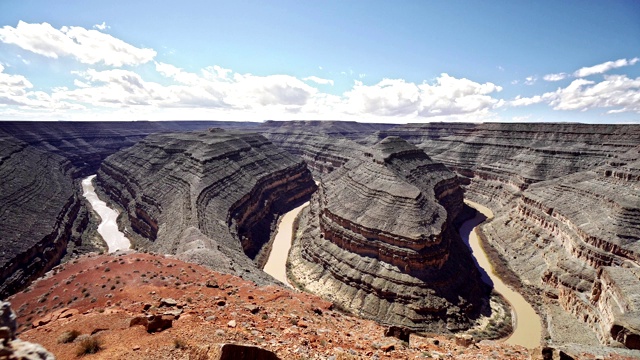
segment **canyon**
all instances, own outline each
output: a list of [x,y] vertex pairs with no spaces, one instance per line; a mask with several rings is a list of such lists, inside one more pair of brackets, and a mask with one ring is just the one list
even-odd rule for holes
[[262,271],[273,242],[273,231],[281,215],[310,199],[311,203],[296,220],[300,235],[294,241],[288,270],[290,279],[363,317],[417,331],[453,332],[471,328],[484,309],[479,299],[489,296],[455,228],[475,214],[463,204],[463,198],[490,208],[495,216],[479,226],[479,239],[504,281],[524,296],[542,318],[543,345],[560,347],[573,342],[596,353],[608,345],[640,349],[640,277],[638,251],[640,236],[640,125],[445,123],[395,125],[329,121],[252,122],[169,122],[93,123],[0,123],[0,197],[3,251],[0,272],[2,299],[21,290],[65,259],[104,248],[95,232],[96,220],[81,193],[80,179],[96,173],[96,193],[122,214],[117,220],[136,250],[167,254],[267,286],[281,283]]

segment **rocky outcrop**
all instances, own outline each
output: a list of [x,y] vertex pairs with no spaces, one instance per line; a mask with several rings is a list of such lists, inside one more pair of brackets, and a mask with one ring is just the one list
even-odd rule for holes
[[160,134],[152,135],[132,147],[122,150],[105,160],[97,174],[97,187],[128,215],[122,219],[122,226],[138,247],[169,254],[177,254],[182,258],[261,282],[270,281],[267,275],[258,270],[249,258],[258,259],[270,237],[272,227],[280,215],[306,200],[315,189],[315,184],[304,163],[273,145],[260,135],[213,129],[201,132]]
[[39,344],[23,341],[16,338],[16,332],[17,328],[16,317],[8,302],[0,302],[0,359],[23,360],[55,360],[54,356]]
[[40,150],[0,131],[0,219],[0,242],[2,249],[0,256],[0,299],[24,288],[33,280],[42,275],[59,262],[66,252],[69,241],[79,241],[88,220],[88,213],[82,206],[79,184],[70,175],[72,165],[60,156]]
[[[613,324],[614,302],[595,303],[591,295],[602,282],[600,275],[602,267],[610,267],[624,273],[639,266],[640,214],[640,126],[624,125],[540,124],[489,124],[444,126],[439,124],[401,126],[387,131],[415,143],[433,157],[467,178],[467,197],[491,207],[496,214],[495,219],[482,227],[488,241],[499,251],[525,283],[532,285],[548,295],[546,301],[560,304],[580,321],[591,327],[602,343],[612,343],[617,337],[612,335]],[[621,333],[623,338],[633,338],[634,326],[628,326]],[[626,319],[638,316],[626,309]],[[633,281],[629,280],[624,283],[634,289]]]
[[467,249],[462,243],[452,223],[462,211],[463,195],[455,174],[439,163],[434,162],[421,150],[396,137],[385,139],[360,158],[352,160],[322,179],[317,193],[312,199],[310,208],[301,223],[305,232],[295,245],[290,258],[290,266],[295,282],[363,316],[375,319],[385,324],[402,326],[414,330],[447,331],[467,328],[478,312],[481,298],[487,296]]
[[361,157],[366,150],[369,143],[368,137],[379,131],[390,129],[394,125],[386,124],[371,124],[346,121],[268,121],[255,129],[280,147],[302,158],[316,177],[329,173],[340,167],[350,160]]

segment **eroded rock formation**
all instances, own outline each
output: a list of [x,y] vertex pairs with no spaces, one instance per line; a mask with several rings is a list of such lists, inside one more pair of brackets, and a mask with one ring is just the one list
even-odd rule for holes
[[304,234],[295,245],[290,260],[295,281],[313,292],[326,296],[341,305],[367,317],[373,318],[385,324],[399,325],[415,330],[447,331],[467,328],[479,310],[480,299],[487,295],[467,250],[460,240],[453,223],[462,210],[463,194],[455,174],[439,163],[433,161],[421,150],[397,137],[391,137],[383,140],[360,158],[348,161],[341,167],[323,178],[302,223]]
[[132,147],[123,150],[106,159],[98,173],[96,186],[127,214],[122,223],[126,232],[138,246],[163,253],[178,254],[181,258],[210,266],[218,270],[237,274],[258,282],[270,281],[267,275],[260,271],[249,258],[260,263],[264,246],[269,240],[272,227],[278,216],[307,199],[316,187],[305,163],[275,146],[260,135],[213,129],[204,132],[160,134],[152,135]]
[[[499,251],[525,283],[533,286],[549,296],[543,308],[557,303],[594,331],[601,343],[607,344],[619,340],[632,348],[639,330],[633,319],[639,319],[633,294],[640,292],[640,284],[635,269],[639,267],[640,233],[640,126],[626,125],[536,124],[504,124],[454,125],[430,124],[401,126],[379,134],[395,134],[415,143],[432,156],[468,178],[467,197],[491,207],[496,213],[496,219],[482,227],[487,239]],[[554,319],[548,318],[550,330],[554,328]]]
[[59,262],[66,252],[69,241],[78,241],[88,219],[88,213],[82,206],[80,190],[71,176],[72,165],[60,156],[40,150],[5,133],[0,131],[0,198],[0,242],[2,249],[0,256],[0,298],[4,298],[28,285],[33,280],[42,275]]

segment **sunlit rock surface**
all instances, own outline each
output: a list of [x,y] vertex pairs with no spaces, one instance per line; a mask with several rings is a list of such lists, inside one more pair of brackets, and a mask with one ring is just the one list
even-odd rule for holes
[[98,172],[97,186],[128,215],[122,222],[133,242],[139,247],[163,253],[176,254],[185,259],[210,266],[220,271],[232,273],[260,282],[268,281],[269,277],[257,268],[251,260],[260,256],[278,216],[306,200],[315,189],[315,184],[304,162],[275,146],[260,135],[215,129],[208,131],[151,135],[134,146],[121,151],[106,159]]
[[421,150],[397,137],[392,137],[383,140],[360,158],[352,160],[322,179],[318,192],[312,199],[311,207],[303,221],[304,234],[295,247],[290,260],[294,281],[364,316],[374,318],[382,323],[400,325],[416,330],[446,331],[466,328],[477,314],[480,299],[487,295],[467,249],[461,242],[453,223],[462,209],[463,194],[455,174],[439,163],[433,161]]

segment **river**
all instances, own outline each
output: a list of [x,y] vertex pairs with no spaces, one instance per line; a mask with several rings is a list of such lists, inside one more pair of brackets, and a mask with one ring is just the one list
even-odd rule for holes
[[119,231],[118,226],[116,221],[119,214],[107,206],[105,202],[100,200],[95,192],[92,182],[96,175],[92,175],[82,180],[83,196],[88,200],[92,207],[98,214],[101,218],[101,222],[98,227],[98,233],[101,235],[108,246],[108,252],[114,252],[118,250],[125,250],[130,248],[130,242],[123,233]]
[[[465,199],[465,203],[479,211],[476,217],[465,222],[460,229],[460,234],[465,242],[469,243],[473,254],[483,274],[483,280],[489,284],[493,284],[494,289],[498,292],[508,301],[512,308],[512,314],[514,321],[514,332],[504,341],[509,344],[518,345],[531,349],[539,346],[542,332],[541,319],[530,304],[525,300],[521,294],[513,290],[509,287],[494,273],[493,268],[487,256],[480,245],[479,239],[476,233],[476,227],[487,218],[493,218],[493,214],[491,210],[480,204]],[[488,282],[487,275],[490,280]]]
[[282,217],[277,229],[277,230],[270,254],[263,270],[278,280],[291,287],[286,274],[286,262],[292,242],[293,233],[293,222],[302,209],[310,203],[307,202],[288,212]]

